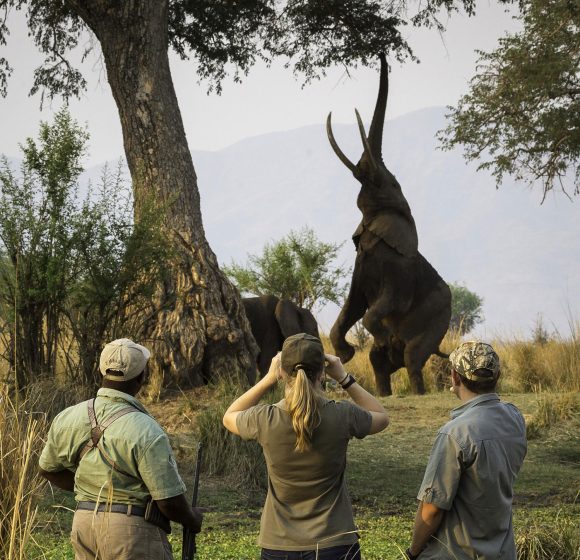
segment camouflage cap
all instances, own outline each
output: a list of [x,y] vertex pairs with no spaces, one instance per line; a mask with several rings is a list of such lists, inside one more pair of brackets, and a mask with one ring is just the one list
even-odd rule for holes
[[[462,344],[450,354],[449,359],[454,370],[462,376],[472,381],[477,382],[489,381],[491,379],[497,379],[499,374],[500,365],[498,356],[491,345],[482,342],[470,341]],[[475,372],[482,369],[491,372],[491,375],[476,375]]]

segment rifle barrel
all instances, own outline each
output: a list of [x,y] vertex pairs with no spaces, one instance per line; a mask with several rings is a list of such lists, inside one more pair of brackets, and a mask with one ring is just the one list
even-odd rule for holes
[[[184,526],[183,533],[182,560],[193,560],[196,552],[196,537],[194,533]],[[197,446],[195,471],[194,478],[194,482],[191,505],[192,508],[196,507],[197,503],[202,454],[202,444],[200,441]]]

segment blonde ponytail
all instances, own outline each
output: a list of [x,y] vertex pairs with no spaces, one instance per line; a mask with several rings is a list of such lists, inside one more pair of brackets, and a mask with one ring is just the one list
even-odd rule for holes
[[318,403],[319,397],[313,385],[309,380],[304,369],[298,369],[296,377],[289,383],[285,398],[287,408],[291,418],[293,429],[296,435],[296,443],[295,450],[299,452],[303,452],[310,449],[313,433],[321,421]]

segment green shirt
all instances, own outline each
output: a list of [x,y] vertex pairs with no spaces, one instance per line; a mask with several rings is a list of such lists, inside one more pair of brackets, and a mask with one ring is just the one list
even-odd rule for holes
[[452,419],[438,432],[418,496],[419,500],[433,504],[446,512],[436,533],[420,556],[420,560],[516,560],[516,554],[512,522],[513,485],[524,459],[527,450],[524,418],[513,404],[501,402],[496,393],[479,395],[451,412]]
[[372,418],[370,413],[351,403],[325,400],[320,410],[322,423],[314,430],[311,449],[304,452],[295,451],[296,437],[284,401],[271,405],[263,404],[252,407],[238,415],[236,421],[240,435],[245,439],[256,439],[262,446],[268,470],[268,492],[262,515],[259,542],[262,548],[278,550],[308,550],[351,544],[357,541],[351,504],[345,481],[346,453],[349,440],[353,437],[362,438],[369,434]]
[[184,493],[186,488],[178,472],[167,435],[135,397],[117,390],[100,388],[95,401],[96,420],[101,423],[120,409],[130,405],[139,410],[120,417],[105,430],[99,443],[108,455],[128,476],[113,469],[98,449],[91,449],[77,466],[78,454],[90,437],[90,424],[86,401],[70,407],[58,414],[53,421],[38,464],[44,471],[53,472],[67,469],[75,472],[75,497],[77,501],[106,501],[111,483],[113,496],[111,502],[144,505],[150,496],[155,500],[167,499]]

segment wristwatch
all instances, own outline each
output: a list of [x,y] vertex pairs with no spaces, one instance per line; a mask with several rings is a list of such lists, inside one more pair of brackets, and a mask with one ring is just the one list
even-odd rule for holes
[[350,386],[356,382],[355,378],[350,374],[349,373],[347,377],[340,385],[344,391],[345,390],[349,388]]

